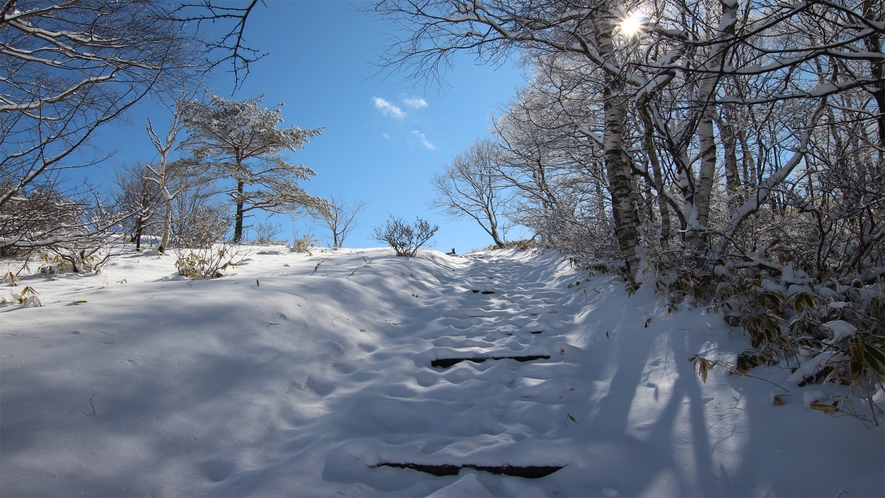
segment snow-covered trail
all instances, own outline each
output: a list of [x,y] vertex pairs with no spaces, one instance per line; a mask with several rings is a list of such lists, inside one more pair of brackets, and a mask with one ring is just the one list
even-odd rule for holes
[[[834,419],[803,406],[803,390],[836,391],[828,386],[789,387],[786,406],[773,407],[770,394],[780,389],[760,380],[731,376],[718,366],[703,385],[686,359],[699,352],[710,359],[731,358],[747,347],[738,330],[698,308],[670,314],[647,288],[630,298],[616,279],[606,276],[589,279],[558,254],[503,251],[455,257],[428,250],[413,259],[396,258],[384,249],[329,251],[309,256],[255,249],[232,274],[218,280],[189,282],[173,276],[171,259],[132,255],[119,258],[98,277],[25,278],[44,295],[45,308],[0,308],[0,495],[211,496],[428,496],[836,496],[842,489],[858,497],[885,493],[885,440],[881,426],[868,429],[851,417]],[[753,373],[779,384],[789,372],[766,366]],[[525,468],[545,477],[526,479]]]
[[[292,472],[307,464],[302,460],[324,454],[322,481],[344,486],[346,495],[385,492],[408,496],[426,495],[450,485],[446,493],[460,495],[482,495],[487,488],[498,494],[520,494],[526,479],[477,472],[469,467],[521,467],[562,466],[572,462],[571,456],[555,449],[559,428],[572,424],[563,402],[575,396],[575,380],[568,377],[575,367],[566,360],[566,351],[575,352],[563,337],[581,308],[562,303],[564,282],[575,274],[566,262],[552,264],[550,259],[486,256],[455,260],[450,272],[424,274],[420,284],[406,291],[413,303],[400,303],[400,315],[384,319],[384,325],[357,346],[361,354],[337,358],[323,379],[310,378],[304,389],[331,402],[330,411],[299,428],[297,434],[275,451],[284,456],[278,462],[246,474],[212,493],[237,495],[245,488],[253,492],[273,494],[291,488],[281,482],[303,480]],[[384,464],[438,467],[466,467],[459,476],[440,477]],[[410,265],[417,270],[425,266],[416,260]],[[374,278],[369,271],[365,273],[366,285]],[[359,284],[359,271],[350,280]],[[347,390],[335,386],[356,386]]]

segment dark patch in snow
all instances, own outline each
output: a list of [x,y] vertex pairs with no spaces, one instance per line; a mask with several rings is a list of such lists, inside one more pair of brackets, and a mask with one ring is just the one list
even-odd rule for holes
[[383,463],[377,466],[385,466],[398,468],[415,470],[431,474],[437,476],[443,476],[458,475],[460,470],[464,468],[468,468],[491,473],[497,475],[503,475],[527,478],[542,478],[564,468],[560,466],[531,466],[527,467],[509,466],[482,466],[469,464],[460,466],[450,465],[426,465],[410,463]]
[[219,459],[212,459],[195,465],[211,482],[220,482],[224,480],[234,472],[234,466],[232,463]]
[[512,359],[522,362],[533,361],[541,359],[550,359],[550,355],[531,355],[527,356],[507,356],[485,357],[453,358],[444,358],[433,360],[431,362],[431,367],[435,367],[448,368],[458,363],[465,361],[470,361],[480,363],[490,359],[493,360]]

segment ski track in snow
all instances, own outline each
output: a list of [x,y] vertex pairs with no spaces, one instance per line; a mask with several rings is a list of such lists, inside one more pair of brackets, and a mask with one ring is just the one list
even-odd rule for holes
[[[183,496],[363,496],[836,496],[842,489],[856,496],[885,494],[885,442],[882,427],[867,428],[851,417],[832,418],[804,407],[803,392],[820,391],[815,397],[836,394],[836,386],[788,387],[789,395],[762,381],[730,375],[717,366],[703,385],[686,359],[694,353],[727,360],[748,347],[739,332],[698,308],[670,314],[647,288],[630,298],[613,277],[587,277],[556,253],[501,251],[454,257],[428,250],[411,259],[393,257],[384,249],[326,251],[312,256],[254,249],[230,275],[212,281],[187,281],[172,275],[174,257],[121,256],[99,276],[23,277],[22,284],[37,287],[46,302],[45,308],[0,307],[0,495]],[[481,470],[508,467],[563,467],[544,478],[531,479]],[[780,384],[790,372],[764,366],[753,372]],[[414,469],[420,467],[462,466],[457,475],[436,476]],[[771,392],[785,394],[786,406],[772,406]],[[465,360],[433,367],[434,360]]]

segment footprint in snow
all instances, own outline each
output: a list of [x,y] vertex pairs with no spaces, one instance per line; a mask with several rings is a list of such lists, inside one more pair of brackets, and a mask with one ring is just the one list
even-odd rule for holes
[[334,383],[327,380],[319,379],[313,376],[309,376],[305,386],[315,393],[321,396],[326,396],[332,393],[337,389]]
[[232,463],[219,459],[212,459],[195,465],[202,474],[212,482],[220,482],[224,480],[234,472],[234,466]]

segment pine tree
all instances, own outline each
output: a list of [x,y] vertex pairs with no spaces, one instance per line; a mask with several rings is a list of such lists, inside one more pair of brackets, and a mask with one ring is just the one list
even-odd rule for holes
[[302,149],[309,139],[322,133],[322,129],[303,129],[296,126],[281,129],[277,128],[283,121],[279,104],[270,109],[262,107],[262,96],[240,102],[228,100],[207,92],[206,101],[186,100],[179,104],[182,122],[189,135],[180,147],[193,153],[197,160],[208,164],[219,177],[233,180],[233,185],[227,192],[236,205],[233,241],[237,243],[242,241],[245,214],[252,210],[259,209],[275,213],[293,214],[303,210],[311,213],[328,210],[326,201],[308,194],[298,184],[298,180],[306,180],[317,174],[307,166],[290,164],[281,155],[286,151],[296,151]]

